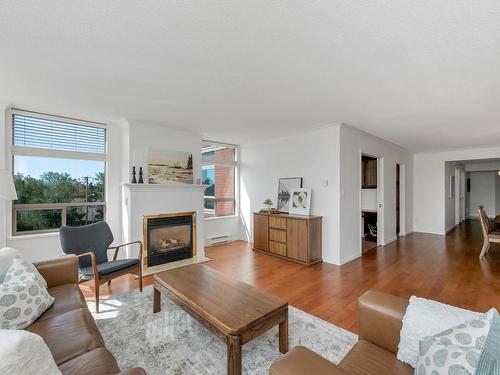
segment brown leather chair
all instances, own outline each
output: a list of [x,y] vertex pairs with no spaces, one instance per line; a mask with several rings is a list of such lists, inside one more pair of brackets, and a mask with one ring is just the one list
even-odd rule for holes
[[484,259],[488,252],[492,243],[500,243],[500,232],[496,232],[492,229],[490,221],[484,209],[480,206],[478,210],[483,234],[483,238],[484,240],[482,249],[480,254],[479,259]]
[[51,260],[35,263],[36,267],[48,284],[48,291],[55,299],[54,303],[34,322],[25,329],[41,336],[49,348],[59,369],[63,375],[145,375],[144,369],[138,368],[129,369],[121,372],[114,357],[106,348],[102,337],[88,308],[78,285],[78,259],[74,254]]
[[358,299],[359,329],[359,340],[342,361],[337,366],[305,347],[296,347],[282,357],[271,366],[269,374],[274,375],[297,375],[316,374],[344,375],[351,374],[358,375],[405,374],[414,374],[414,368],[401,362],[396,358],[402,325],[402,321],[409,300],[381,292],[369,291]]

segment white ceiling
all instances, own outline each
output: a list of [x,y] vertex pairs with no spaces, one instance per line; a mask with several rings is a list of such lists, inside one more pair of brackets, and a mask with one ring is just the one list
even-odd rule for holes
[[421,151],[500,144],[500,1],[426,0],[362,1],[358,0],[292,1],[249,0],[231,1],[92,0],[88,1],[50,0],[39,1],[3,0],[0,4],[0,99],[19,107],[104,121],[126,118],[132,121],[145,121],[202,132],[208,139],[244,143],[344,122],[416,151]]

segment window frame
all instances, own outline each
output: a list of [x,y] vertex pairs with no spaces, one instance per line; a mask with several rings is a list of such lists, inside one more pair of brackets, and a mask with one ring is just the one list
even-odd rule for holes
[[[239,145],[231,144],[208,140],[202,140],[202,150],[204,145],[207,144],[234,149],[234,160],[220,160],[216,162],[215,160],[203,160],[203,152],[202,152],[201,169],[206,166],[226,166],[233,167],[234,173],[234,187],[233,198],[223,198],[219,200],[224,202],[231,201],[234,203],[234,213],[231,215],[225,215],[219,216],[215,214],[215,209],[211,210],[204,207],[204,213],[208,213],[214,215],[203,218],[207,220],[221,219],[239,216]],[[213,199],[216,206],[217,200],[214,196],[208,196],[204,195],[204,206],[206,199]]]
[[[61,210],[61,226],[66,225],[68,209],[76,207],[103,206],[103,221],[106,221],[108,194],[108,163],[107,159],[108,149],[108,133],[106,124],[60,116],[13,108],[10,108],[7,112],[8,120],[7,135],[6,139],[8,143],[10,160],[9,167],[11,173],[14,173],[14,160],[15,156],[25,156],[68,159],[98,161],[104,162],[104,201],[96,202],[78,202],[56,203],[38,203],[16,204],[12,201],[7,202],[10,207],[6,207],[11,213],[9,216],[8,229],[10,234],[9,239],[23,238],[23,236],[32,236],[52,234],[57,234],[60,228],[25,231],[17,231],[17,211],[40,210]],[[16,115],[27,116],[85,126],[96,127],[104,129],[104,153],[97,153],[76,151],[54,150],[42,148],[14,145],[13,130],[14,132],[14,116]]]

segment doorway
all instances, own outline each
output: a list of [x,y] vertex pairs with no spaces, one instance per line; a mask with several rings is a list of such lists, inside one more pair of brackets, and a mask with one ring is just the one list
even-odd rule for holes
[[401,191],[400,190],[400,165],[396,163],[396,236],[398,237],[400,236],[401,224],[400,200]]
[[378,208],[379,204],[378,183],[380,171],[378,158],[368,155],[362,154],[361,159],[361,244],[361,251],[364,252],[377,247],[380,242],[378,223]]

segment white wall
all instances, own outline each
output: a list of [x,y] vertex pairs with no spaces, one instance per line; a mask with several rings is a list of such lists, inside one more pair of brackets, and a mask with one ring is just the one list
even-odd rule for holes
[[446,234],[446,226],[445,195],[446,191],[445,176],[445,161],[468,160],[487,159],[500,157],[500,147],[491,147],[487,148],[456,150],[434,153],[422,153],[414,155],[414,231],[441,234]]
[[[483,206],[486,213],[489,217],[495,217],[496,211],[496,172],[490,171],[485,172],[470,172],[471,188],[470,192],[469,211],[471,217],[478,217],[478,213],[477,211],[479,206]],[[500,197],[498,197],[499,201]]]
[[[323,259],[327,262],[340,264],[339,233],[338,177],[339,173],[339,144],[340,126],[331,126],[317,131],[275,139],[263,142],[245,145],[241,147],[240,169],[242,237],[252,240],[252,212],[257,211],[263,207],[263,201],[269,197],[276,205],[279,178],[292,177],[303,177],[303,186],[312,189],[311,214],[323,216]],[[328,186],[323,186],[323,181],[328,181]]]
[[404,222],[405,234],[413,231],[413,204],[412,200],[413,190],[413,158],[410,152],[396,145],[350,126],[342,124],[340,131],[340,216],[341,250],[340,259],[341,265],[361,255],[360,235],[361,231],[360,203],[361,175],[361,153],[381,158],[380,179],[378,183],[378,188],[381,193],[380,202],[383,207],[383,216],[378,218],[378,232],[382,240],[382,244],[386,244],[396,239],[396,164],[405,165],[405,179],[403,183],[405,187],[405,199],[401,201],[405,212]]

